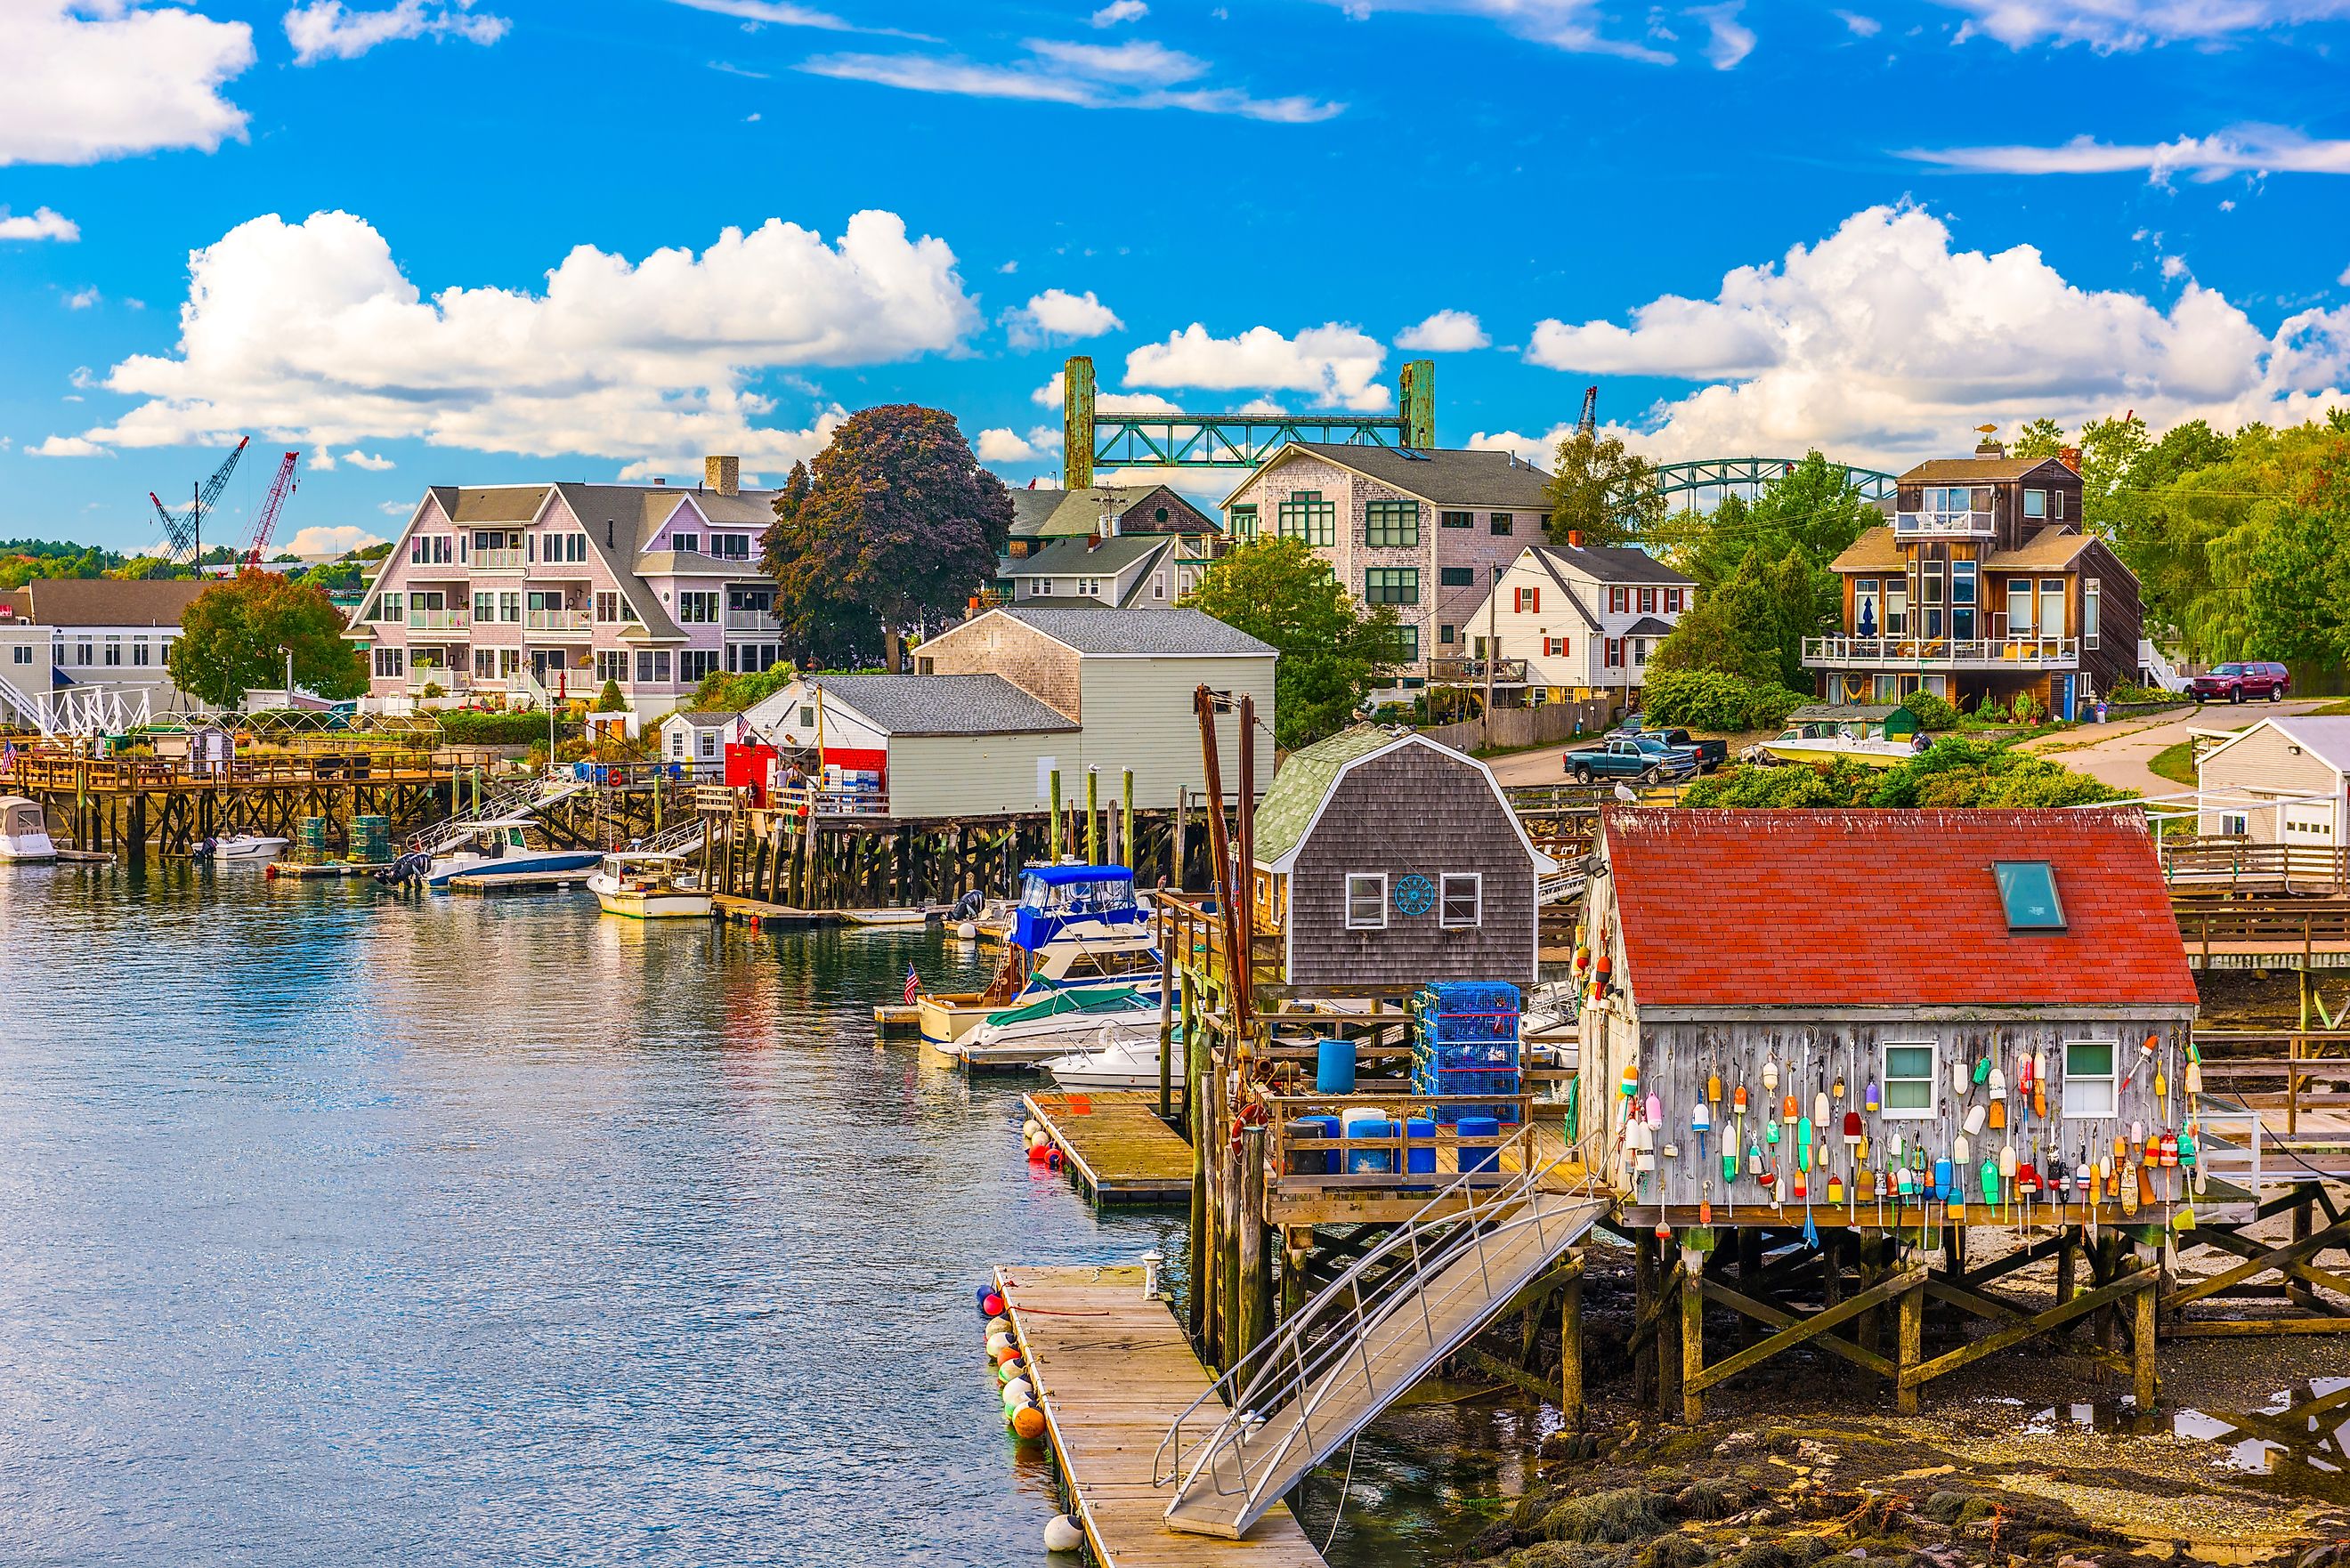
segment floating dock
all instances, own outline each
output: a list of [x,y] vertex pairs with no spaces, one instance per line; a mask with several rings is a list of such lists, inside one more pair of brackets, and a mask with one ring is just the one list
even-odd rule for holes
[[727,893],[716,893],[712,895],[713,911],[719,919],[761,929],[805,929],[841,924],[843,919],[837,912],[810,910]]
[[266,876],[273,879],[328,879],[369,876],[388,868],[391,863],[363,863],[338,860],[317,862],[282,861],[273,863],[266,867]]
[[1002,1267],[994,1272],[1072,1502],[1096,1562],[1107,1568],[1317,1568],[1325,1562],[1285,1504],[1277,1504],[1240,1541],[1172,1532],[1163,1522],[1172,1489],[1150,1484],[1159,1445],[1176,1417],[1211,1387],[1211,1379],[1166,1303],[1142,1294],[1143,1271],[1136,1267]]
[[482,895],[534,892],[584,887],[590,871],[584,867],[576,869],[525,872],[488,872],[463,873],[450,877],[445,885],[449,891]]
[[1089,1199],[1097,1204],[1189,1202],[1193,1181],[1194,1154],[1189,1143],[1159,1117],[1157,1091],[1099,1091],[1087,1093],[1031,1093],[1023,1098],[1028,1114],[1041,1124]]

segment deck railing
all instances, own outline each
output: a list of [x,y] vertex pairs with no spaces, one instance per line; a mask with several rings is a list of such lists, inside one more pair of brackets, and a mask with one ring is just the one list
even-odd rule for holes
[[2214,952],[2268,953],[2282,959],[2312,957],[2315,952],[2350,950],[2350,899],[2296,899],[2269,901],[2230,900],[2204,905],[2187,903],[2174,905],[2181,934],[2191,957],[2199,956],[2207,961]]
[[2257,844],[2240,836],[2163,835],[2157,843],[2160,861],[2174,893],[2239,893],[2248,890],[2269,890],[2282,893],[2350,889],[2350,848],[2281,844]]
[[2201,1075],[2207,1093],[2222,1093],[2250,1111],[2282,1111],[2287,1136],[2299,1136],[2302,1113],[2350,1107],[2350,1029],[2281,1030],[2276,1031],[2199,1029],[2193,1037],[2201,1058]]
[[592,629],[591,611],[584,608],[577,609],[538,609],[526,612],[525,626],[528,630],[546,633],[572,634],[585,634]]
[[388,756],[355,747],[350,754],[249,758],[221,764],[192,763],[182,760],[54,758],[19,753],[12,761],[0,757],[0,777],[16,792],[93,790],[101,791],[224,787],[240,784],[293,784],[390,778],[447,780],[456,772],[416,757]]
[[1838,635],[1804,639],[1803,663],[1820,668],[1984,670],[2067,670],[2079,668],[2080,643],[2078,639],[2019,637],[1972,639]]

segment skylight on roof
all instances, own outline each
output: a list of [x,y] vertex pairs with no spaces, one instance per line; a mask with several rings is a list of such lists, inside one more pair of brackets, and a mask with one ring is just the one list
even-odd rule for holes
[[2045,861],[1994,861],[1992,867],[2011,930],[2062,930],[2067,924],[2054,883],[2052,865]]

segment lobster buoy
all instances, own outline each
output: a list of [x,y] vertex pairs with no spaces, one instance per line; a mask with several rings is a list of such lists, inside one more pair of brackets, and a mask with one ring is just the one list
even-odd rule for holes
[[1032,1164],[1043,1165],[1048,1160],[1049,1146],[1046,1140],[1040,1135],[1036,1139],[1031,1142],[1027,1150],[1027,1159]]
[[985,1342],[985,1347],[991,1358],[999,1358],[1003,1350],[1015,1343],[1007,1332],[997,1330],[990,1332]]
[[1008,1344],[998,1351],[994,1358],[998,1366],[1017,1365],[1022,1359],[1020,1348],[1016,1344]]
[[1084,1542],[1083,1532],[1073,1515],[1055,1515],[1044,1528],[1044,1544],[1049,1552],[1073,1552],[1080,1550]]
[[1002,1395],[1003,1400],[1007,1408],[1024,1402],[1033,1403],[1033,1386],[1024,1376],[1015,1378],[1004,1385]]
[[1044,1129],[1042,1124],[1032,1116],[1024,1121],[1022,1128],[1024,1139],[1033,1141]]
[[1006,1304],[1002,1295],[991,1287],[982,1291],[979,1300],[980,1310],[990,1318],[1000,1316],[1004,1313]]
[[1026,1405],[1012,1412],[1009,1424],[1014,1434],[1022,1439],[1032,1440],[1043,1436],[1047,1426],[1042,1411],[1033,1405]]
[[1008,1317],[999,1314],[989,1318],[986,1326],[986,1332],[991,1334],[1001,1333],[1009,1335],[1012,1332],[1013,1326]]

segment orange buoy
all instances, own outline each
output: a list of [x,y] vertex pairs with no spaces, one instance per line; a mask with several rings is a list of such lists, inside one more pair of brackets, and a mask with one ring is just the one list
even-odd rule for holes
[[1046,1423],[1043,1412],[1036,1406],[1022,1406],[1012,1413],[1010,1423],[1012,1431],[1020,1438],[1032,1440],[1043,1436],[1046,1428]]

